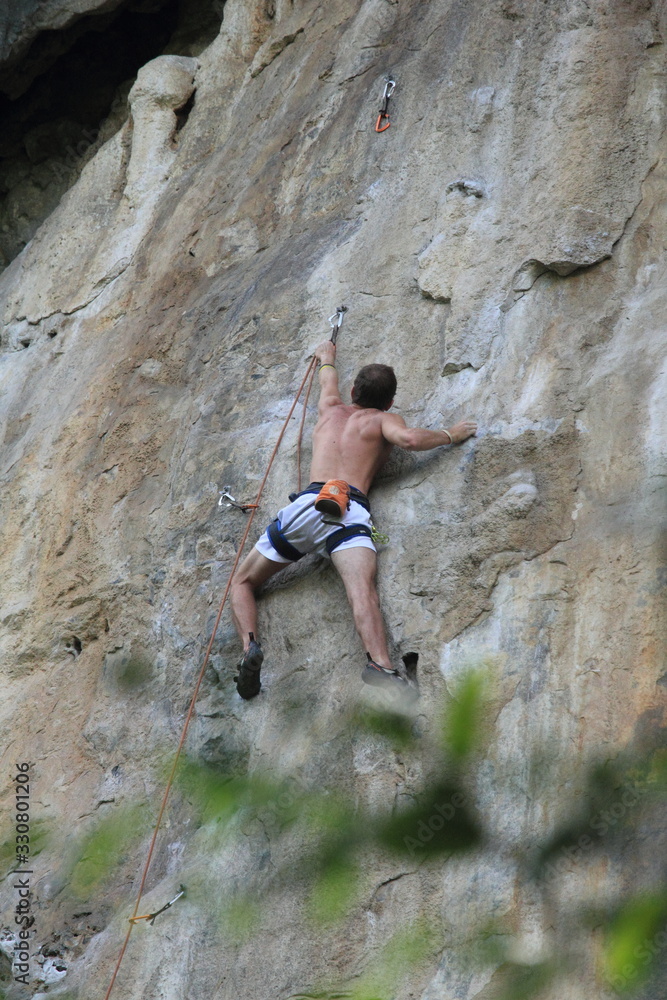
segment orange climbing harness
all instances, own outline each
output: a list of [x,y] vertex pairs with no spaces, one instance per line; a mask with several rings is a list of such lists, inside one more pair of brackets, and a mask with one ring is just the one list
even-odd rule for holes
[[[220,498],[219,503],[226,501],[228,506],[239,507],[243,510],[249,510],[249,516],[233,563],[196,682],[184,723],[172,767],[167,782],[150,843],[133,912],[129,919],[129,926],[116,963],[104,1000],[109,1000],[135,924],[139,920],[148,919],[151,924],[157,914],[137,915],[146,883],[158,835],[176,773],[177,768],[199,692],[206,670],[235,572],[238,566],[272,466],[292,415],[308,378],[312,382],[317,365],[315,356],[310,361],[284,422],[270,457],[254,503],[250,504],[240,504],[232,499],[226,488]],[[337,308],[335,323],[331,323],[333,330],[331,340],[335,344],[346,306]],[[164,909],[174,903],[177,895]],[[301,430],[304,421],[302,417]]]
[[[390,126],[388,110],[389,101],[395,89],[396,83],[391,77],[386,80],[383,96],[383,102],[379,112],[375,127],[375,131],[379,133],[387,130]],[[387,124],[382,124],[385,119]]]

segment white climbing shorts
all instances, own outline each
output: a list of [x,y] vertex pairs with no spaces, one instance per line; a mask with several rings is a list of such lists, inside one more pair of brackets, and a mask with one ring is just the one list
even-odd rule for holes
[[[295,500],[279,511],[277,517],[261,536],[254,547],[269,560],[286,564],[296,561],[303,555],[313,552],[323,556],[349,548],[362,547],[377,551],[371,537],[372,524],[370,514],[361,503],[351,498],[349,508],[340,520],[322,514],[314,508],[316,495],[306,493],[297,496]],[[353,529],[357,529],[359,533],[354,535]]]

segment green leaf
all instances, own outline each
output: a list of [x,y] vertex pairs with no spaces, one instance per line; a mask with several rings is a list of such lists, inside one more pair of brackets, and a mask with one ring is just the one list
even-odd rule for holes
[[478,845],[481,839],[481,828],[471,813],[466,795],[458,786],[447,782],[442,782],[426,790],[417,804],[410,808],[404,809],[383,820],[378,820],[375,829],[375,835],[378,843],[394,852],[407,857],[420,859],[430,855],[469,850]]
[[648,978],[657,955],[664,952],[667,942],[667,896],[663,894],[642,894],[627,902],[618,910],[608,929],[605,946],[605,971],[608,981],[617,992],[628,992]]
[[75,863],[70,882],[73,893],[80,898],[85,897],[98,888],[124,860],[131,847],[138,843],[147,831],[147,819],[145,809],[140,805],[119,810],[98,824],[94,831],[85,839],[78,852],[78,858]]
[[336,858],[328,863],[317,877],[309,901],[308,909],[310,918],[323,925],[329,925],[342,919],[349,911],[358,895],[359,889],[359,873],[357,864],[348,858]]
[[445,748],[453,758],[460,761],[466,758],[474,750],[481,740],[481,726],[483,714],[484,698],[487,687],[487,672],[485,668],[478,667],[467,671],[457,683],[452,692],[452,700],[449,704],[444,718],[443,735]]

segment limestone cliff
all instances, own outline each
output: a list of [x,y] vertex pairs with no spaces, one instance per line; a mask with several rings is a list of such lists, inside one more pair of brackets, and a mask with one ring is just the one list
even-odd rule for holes
[[[391,537],[379,556],[379,590],[396,652],[420,650],[420,732],[432,733],[438,708],[468,664],[484,658],[496,677],[488,737],[469,777],[494,848],[431,865],[367,856],[358,906],[347,922],[325,931],[308,925],[298,878],[274,896],[261,938],[221,945],[218,907],[244,884],[268,885],[275,866],[301,849],[250,820],[230,844],[194,821],[183,789],[176,794],[151,868],[144,913],[163,905],[185,881],[191,892],[151,928],[138,926],[115,988],[117,997],[288,998],[314,994],[327,975],[354,982],[392,934],[423,914],[440,920],[440,939],[395,998],[489,1000],[498,995],[501,958],[470,968],[459,948],[495,920],[521,962],[559,956],[570,943],[577,907],[601,905],[631,876],[637,889],[655,882],[654,846],[583,855],[548,903],[522,873],[521,850],[551,833],[591,760],[643,744],[663,727],[665,681],[663,660],[665,415],[664,323],[667,270],[665,7],[656,0],[432,0],[227,0],[218,37],[197,55],[167,52],[140,68],[115,128],[0,280],[2,327],[0,378],[2,526],[3,836],[11,842],[15,763],[32,762],[32,814],[49,831],[32,877],[35,932],[30,987],[6,980],[7,996],[103,997],[136,892],[156,806],[246,515],[217,506],[218,489],[252,500],[312,348],[328,333],[327,318],[342,301],[349,309],[337,350],[342,380],[373,359],[393,364],[398,378],[397,410],[413,425],[436,427],[470,415],[480,422],[479,436],[460,447],[393,462],[371,494],[378,527]],[[231,683],[238,645],[226,612],[188,739],[188,756],[223,772],[297,776],[302,788],[336,790],[371,808],[411,801],[430,766],[426,749],[395,752],[346,724],[346,712],[360,699],[362,655],[340,583],[329,565],[309,563],[306,573],[264,595],[260,617],[267,657],[262,695],[243,704]],[[82,837],[129,806],[141,808],[140,831],[101,888],[89,896],[71,884],[72,858]],[[582,962],[547,996],[605,997],[596,930],[582,929],[576,946]],[[268,485],[253,540],[296,483],[295,422]],[[387,132],[373,130],[387,75],[397,80]],[[9,880],[2,885],[3,919],[11,930],[16,895]]]

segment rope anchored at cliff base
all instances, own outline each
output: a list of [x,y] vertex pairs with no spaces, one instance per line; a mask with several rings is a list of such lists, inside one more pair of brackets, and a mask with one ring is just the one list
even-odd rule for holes
[[[287,414],[271,454],[254,503],[242,505],[233,499],[226,488],[222,492],[218,504],[226,503],[228,507],[246,510],[249,514],[223,594],[188,709],[174,759],[151,838],[133,913],[128,919],[129,925],[104,1000],[109,1000],[134,927],[138,920],[147,919],[152,924],[156,917],[170,907],[185,891],[183,885],[177,895],[167,904],[153,914],[142,915],[138,914],[159,832],[199,692],[209,661],[211,652],[236,570],[238,566],[271,469],[290,420],[308,379],[312,379],[317,368],[316,358],[312,357]],[[332,324],[333,329],[332,340],[339,330],[346,307],[342,305],[336,312],[337,321]]]

